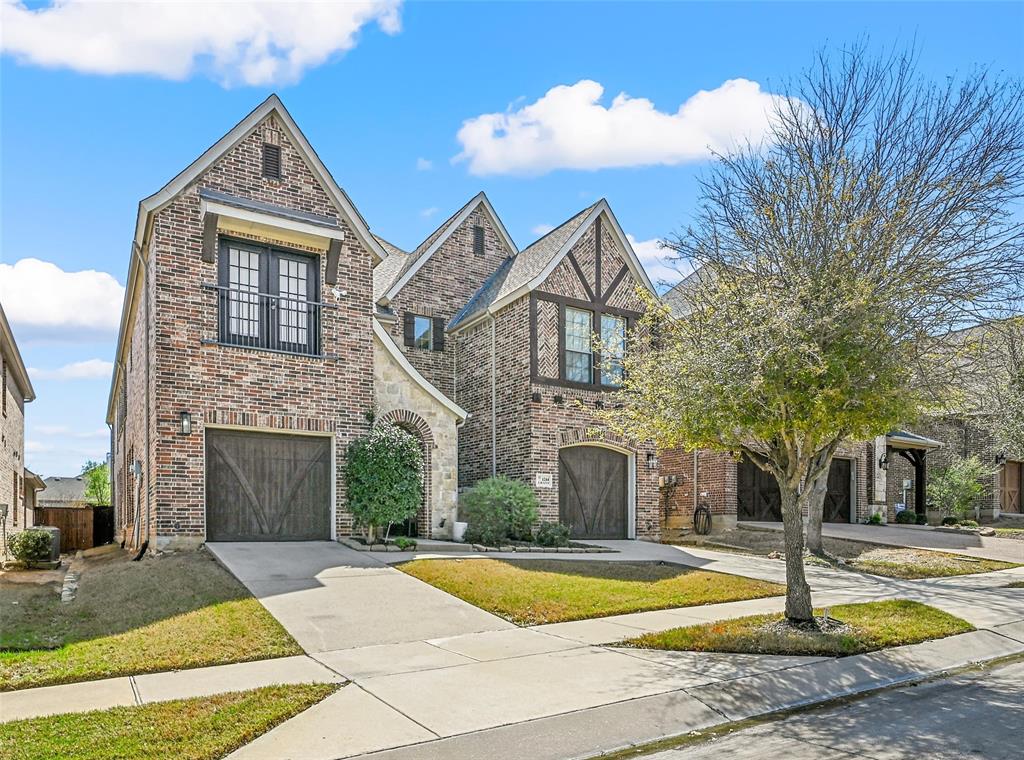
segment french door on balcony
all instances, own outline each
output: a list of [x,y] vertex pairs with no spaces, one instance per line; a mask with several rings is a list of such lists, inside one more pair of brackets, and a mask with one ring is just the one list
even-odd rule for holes
[[224,238],[219,249],[219,342],[301,354],[320,354],[320,304],[318,300],[318,260],[313,256]]

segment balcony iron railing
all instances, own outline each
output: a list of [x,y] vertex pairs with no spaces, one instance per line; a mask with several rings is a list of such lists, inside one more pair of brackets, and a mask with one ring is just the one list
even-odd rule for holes
[[310,301],[293,296],[260,293],[253,289],[207,284],[206,287],[216,292],[217,298],[218,327],[217,342],[228,345],[242,346],[271,351],[311,356],[323,356],[321,336],[322,314],[325,308],[335,308],[333,304]]

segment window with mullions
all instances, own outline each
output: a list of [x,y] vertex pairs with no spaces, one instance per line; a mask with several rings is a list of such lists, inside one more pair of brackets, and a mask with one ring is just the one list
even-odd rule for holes
[[593,383],[592,326],[593,313],[587,310],[570,307],[565,307],[565,379],[572,382]]
[[219,272],[219,338],[220,342],[301,354],[319,354],[320,305],[317,301],[317,257],[265,246],[261,246],[224,239],[220,247]]
[[609,314],[601,314],[601,341],[602,361],[600,369],[602,385],[618,386],[622,384],[624,376],[623,362],[625,351],[626,329],[626,318]]

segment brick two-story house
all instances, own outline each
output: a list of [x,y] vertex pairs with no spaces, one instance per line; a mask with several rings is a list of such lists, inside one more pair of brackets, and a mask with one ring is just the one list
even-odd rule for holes
[[[316,154],[276,96],[269,98],[162,189],[139,204],[108,410],[113,442],[114,502],[128,544],[195,545],[207,540],[326,540],[352,532],[352,518],[345,508],[344,453],[350,441],[369,430],[371,411],[412,431],[424,445],[425,499],[417,519],[408,528],[422,535],[450,536],[459,489],[495,472],[521,478],[539,491],[545,520],[563,517],[579,535],[658,536],[656,473],[646,465],[651,449],[607,436],[589,412],[614,383],[590,349],[592,332],[624,336],[639,307],[634,288],[651,286],[605,202],[598,203],[520,253],[485,196],[477,196],[408,254],[375,235]],[[598,489],[587,474],[607,473]]]

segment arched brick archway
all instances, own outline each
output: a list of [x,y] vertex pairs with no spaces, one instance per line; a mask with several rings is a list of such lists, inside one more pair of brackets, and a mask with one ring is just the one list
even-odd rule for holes
[[423,501],[417,513],[416,521],[417,531],[420,536],[429,538],[431,534],[432,455],[432,451],[435,447],[435,441],[429,426],[418,414],[406,409],[395,409],[382,414],[379,419],[384,422],[394,424],[412,434],[420,441],[423,460],[422,464],[423,484]]

